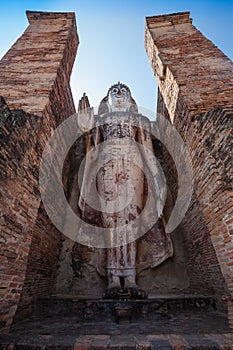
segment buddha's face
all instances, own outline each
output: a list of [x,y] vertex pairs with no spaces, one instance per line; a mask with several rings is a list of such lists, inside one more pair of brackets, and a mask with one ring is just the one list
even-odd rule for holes
[[128,111],[130,107],[130,91],[125,87],[120,84],[116,84],[110,89],[109,94],[109,98],[108,100],[111,111]]

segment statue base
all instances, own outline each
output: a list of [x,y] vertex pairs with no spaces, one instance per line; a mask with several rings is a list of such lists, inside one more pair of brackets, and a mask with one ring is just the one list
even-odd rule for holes
[[35,308],[35,315],[42,317],[61,317],[74,316],[77,318],[77,322],[114,322],[118,323],[125,322],[132,322],[160,317],[169,318],[169,313],[188,311],[202,311],[215,310],[215,302],[214,297],[193,295],[178,295],[156,296],[152,298],[133,300],[134,299],[91,299],[79,298],[68,295],[54,295],[38,299]]

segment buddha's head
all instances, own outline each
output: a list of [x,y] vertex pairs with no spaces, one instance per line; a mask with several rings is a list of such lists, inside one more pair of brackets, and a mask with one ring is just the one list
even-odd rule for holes
[[126,112],[130,111],[132,112],[136,112],[138,111],[136,103],[132,97],[131,94],[130,90],[126,85],[119,82],[118,83],[111,86],[108,91],[107,94],[101,102],[99,108],[98,112],[99,114],[103,114],[109,112],[115,112],[119,111]]

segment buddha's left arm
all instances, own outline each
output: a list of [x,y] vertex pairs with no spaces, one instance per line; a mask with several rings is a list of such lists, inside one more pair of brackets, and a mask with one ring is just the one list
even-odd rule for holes
[[[166,194],[166,181],[161,167],[158,161],[155,157],[154,152],[150,130],[150,122],[147,118],[143,117],[139,120],[139,124],[137,130],[136,141],[140,144],[139,147],[143,162],[144,168],[143,170],[147,179],[148,185],[154,194],[158,201],[157,206],[158,216],[162,216],[163,204],[165,202]],[[147,171],[144,170],[146,167]]]

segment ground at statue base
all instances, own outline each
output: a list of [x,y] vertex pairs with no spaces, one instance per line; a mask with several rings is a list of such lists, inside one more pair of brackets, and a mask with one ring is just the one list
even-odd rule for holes
[[107,349],[124,350],[128,349],[147,350],[151,349],[166,350],[233,350],[233,333],[227,333],[225,334],[195,334],[183,335],[177,334],[145,335],[124,334],[118,335],[80,335],[76,337],[72,336],[59,336],[43,335],[35,337],[31,336],[24,336],[18,339],[15,337],[11,341],[1,340],[0,350],[7,350],[68,350]]
[[10,334],[0,336],[0,349],[16,350],[37,349],[49,350],[70,349],[74,350],[97,349],[155,349],[166,350],[170,349],[179,350],[208,350],[224,350],[233,349],[233,335],[228,326],[226,316],[215,311],[202,312],[182,312],[165,315],[156,315],[147,319],[143,319],[138,322],[133,322],[126,324],[119,324],[115,322],[78,322],[76,317],[58,317],[36,318],[26,321],[20,322],[12,327]]

